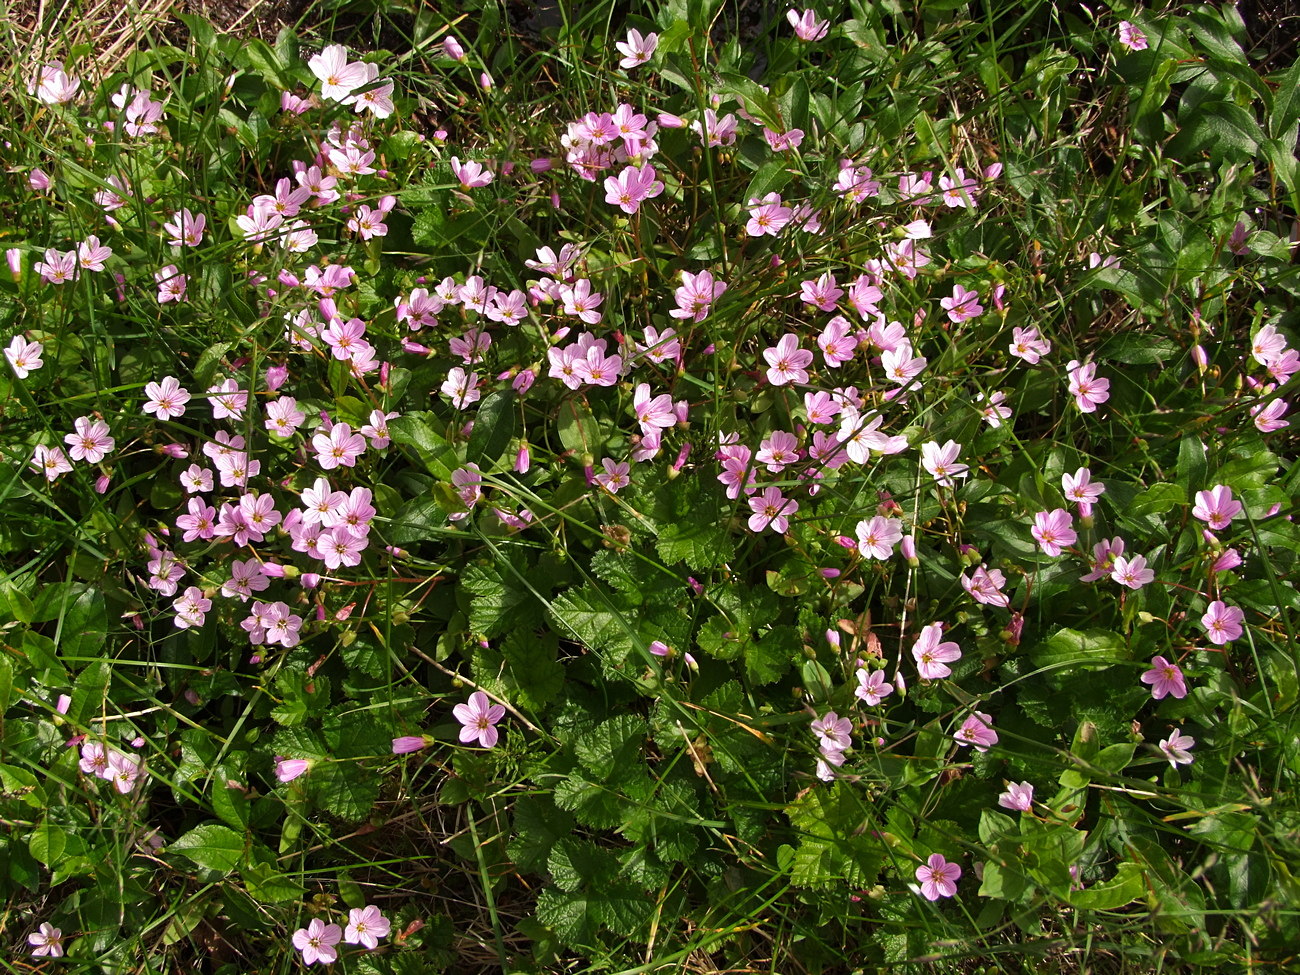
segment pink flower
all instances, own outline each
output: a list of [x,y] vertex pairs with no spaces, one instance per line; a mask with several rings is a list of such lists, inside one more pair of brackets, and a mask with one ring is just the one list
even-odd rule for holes
[[1115,559],[1121,555],[1126,547],[1123,539],[1118,537],[1108,540],[1103,540],[1093,545],[1092,568],[1090,572],[1080,577],[1080,581],[1096,581],[1110,576],[1114,566]]
[[321,94],[324,99],[339,100],[351,94],[354,89],[367,83],[369,79],[366,65],[361,62],[348,62],[346,48],[338,44],[325,47],[320,53],[309,59],[308,66],[313,73],[322,83]]
[[348,944],[359,944],[370,950],[376,949],[380,938],[387,937],[391,930],[391,922],[384,916],[376,905],[368,905],[363,908],[355,908],[350,910],[348,923],[342,936]]
[[1067,366],[1069,379],[1068,390],[1074,396],[1080,412],[1093,413],[1099,404],[1108,400],[1110,381],[1104,378],[1096,378],[1096,365],[1092,363],[1081,364],[1076,360],[1071,360]]
[[167,243],[173,246],[184,246],[197,247],[202,243],[206,222],[206,216],[202,213],[195,215],[187,208],[172,215],[172,219],[164,224],[163,228],[169,236]]
[[912,650],[920,677],[926,680],[941,679],[950,676],[952,671],[946,664],[961,659],[962,653],[957,643],[950,641],[940,643],[943,628],[941,623],[935,622],[924,627],[914,643]]
[[1033,785],[1027,781],[1020,783],[1008,783],[1007,791],[1000,794],[998,798],[998,805],[1014,811],[1027,812],[1031,810],[1033,799]]
[[334,923],[327,924],[319,919],[312,919],[307,928],[297,930],[292,937],[292,943],[302,954],[303,964],[310,965],[319,962],[325,964],[333,963],[339,955],[335,947],[343,938],[343,930]]
[[64,473],[69,472],[74,469],[61,448],[38,445],[34,449],[31,465],[35,470],[42,472],[48,481],[52,482]]
[[1090,469],[1081,466],[1073,475],[1062,474],[1062,489],[1067,500],[1076,502],[1079,506],[1080,517],[1086,518],[1091,516],[1093,503],[1105,492],[1105,485],[1099,482],[1091,482]]
[[869,671],[865,668],[859,668],[855,673],[860,686],[854,690],[855,696],[862,700],[867,706],[876,706],[880,704],[883,698],[893,692],[893,687],[885,678],[884,671],[879,669]]
[[998,569],[990,570],[983,564],[976,568],[969,579],[964,573],[959,577],[963,587],[970,596],[980,603],[1005,608],[1009,607],[1009,598],[1002,590],[1006,583],[1004,574]]
[[768,194],[760,200],[750,199],[750,217],[745,228],[748,235],[754,237],[766,235],[777,236],[793,217],[793,210],[783,205],[779,194],[774,192]]
[[453,709],[453,714],[463,725],[458,738],[463,744],[477,740],[485,748],[493,748],[498,742],[498,732],[494,726],[505,714],[506,709],[501,705],[492,705],[487,695],[481,691],[477,691],[470,695],[468,704],[458,704]]
[[1179,667],[1162,656],[1155,656],[1152,661],[1152,667],[1141,675],[1141,682],[1152,685],[1152,697],[1156,700],[1163,699],[1167,694],[1179,699],[1186,697],[1187,689],[1183,673]]
[[54,284],[62,284],[76,279],[78,275],[77,251],[60,252],[56,249],[50,248],[45,251],[44,261],[36,262],[33,267],[35,271],[41,275],[43,282]]
[[392,751],[394,755],[412,753],[423,749],[431,743],[423,734],[416,736],[403,736],[392,740]]
[[492,182],[494,175],[491,171],[485,170],[481,164],[472,160],[462,164],[457,156],[451,156],[450,163],[453,174],[465,189],[470,189],[485,186]]
[[727,290],[727,283],[716,281],[707,269],[695,274],[683,270],[681,273],[682,285],[675,290],[674,296],[678,307],[669,312],[670,316],[676,318],[690,318],[698,323],[708,316],[712,304]]
[[1015,327],[1013,331],[1013,341],[1010,347],[1011,353],[1029,364],[1037,364],[1043,356],[1051,352],[1051,343],[1041,338],[1035,328],[1027,328]]
[[1287,411],[1288,405],[1283,399],[1275,399],[1263,404],[1251,405],[1250,410],[1254,424],[1261,433],[1269,433],[1289,426],[1289,421],[1280,419]]
[[865,557],[884,560],[891,557],[895,546],[903,537],[901,522],[897,519],[875,515],[871,519],[858,522],[855,532],[857,537],[859,550]]
[[1180,764],[1191,764],[1194,758],[1188,750],[1196,744],[1195,739],[1190,736],[1182,734],[1181,728],[1176,728],[1168,738],[1159,742],[1159,747],[1168,759],[1172,767],[1176,767]]
[[967,320],[977,317],[982,314],[984,309],[979,303],[979,296],[977,292],[967,290],[959,283],[954,285],[952,296],[940,300],[941,307],[946,311],[950,321],[955,324],[960,324]]
[[142,408],[145,413],[154,413],[159,421],[165,421],[184,414],[186,404],[191,397],[188,391],[181,387],[175,377],[167,376],[160,382],[152,382],[146,385],[145,392],[148,399]]
[[1071,516],[1063,509],[1058,508],[1050,512],[1043,511],[1035,514],[1031,534],[1037,541],[1045,554],[1055,557],[1061,554],[1062,547],[1074,544],[1078,536],[1071,526]]
[[[292,759],[282,756],[275,756],[273,763],[275,776],[280,783],[287,783],[299,777],[310,769],[311,761],[303,759]],[[341,935],[336,935],[332,943],[337,943]]]
[[1131,52],[1144,50],[1148,48],[1148,41],[1144,33],[1135,25],[1127,21],[1121,21],[1117,29],[1118,40],[1121,46]]
[[813,9],[805,9],[801,14],[792,9],[787,12],[787,19],[795,31],[796,36],[803,41],[814,42],[824,39],[827,35],[829,28],[829,21],[819,21]]
[[356,457],[366,450],[366,439],[359,434],[355,434],[347,423],[336,423],[327,434],[318,433],[312,437],[312,445],[317,453],[317,461],[323,470],[330,470],[341,466],[348,467],[355,467]]
[[608,177],[604,182],[606,193],[605,199],[607,203],[617,206],[625,213],[632,214],[637,212],[641,203],[647,199],[657,197],[663,192],[664,184],[657,180],[655,170],[649,165],[641,167],[628,166],[617,176]]
[[929,856],[925,864],[916,869],[916,878],[921,884],[921,893],[927,900],[936,901],[942,897],[953,897],[956,892],[956,883],[962,872],[958,864],[948,862],[942,854],[934,853]]
[[43,366],[42,354],[44,349],[40,343],[27,341],[22,335],[15,335],[5,350],[5,355],[18,379],[26,379],[32,371],[39,369]]
[[1195,497],[1195,505],[1192,511],[1193,516],[1207,523],[1211,529],[1218,531],[1227,528],[1235,517],[1243,512],[1243,504],[1233,499],[1231,489],[1224,485],[1216,485],[1208,491],[1199,491]]
[[186,300],[186,295],[188,276],[179,272],[178,268],[174,265],[168,265],[155,272],[154,278],[158,286],[157,300],[160,304],[175,301],[179,302]]
[[265,405],[267,418],[264,422],[266,429],[273,435],[279,437],[289,437],[306,419],[305,413],[299,409],[295,397],[281,396]]
[[966,718],[954,736],[957,743],[962,746],[973,745],[979,752],[984,752],[999,740],[997,733],[992,727],[990,716],[982,712],[975,711]]
[[31,953],[32,957],[47,957],[56,958],[64,956],[62,942],[63,934],[61,930],[46,922],[40,925],[39,930],[28,935],[27,942],[33,949]]
[[942,193],[942,199],[945,205],[951,208],[974,208],[978,200],[978,183],[972,178],[966,177],[963,168],[957,166],[954,170],[954,177],[941,176],[939,180],[939,186]]
[[1213,643],[1221,645],[1240,638],[1243,633],[1244,612],[1239,608],[1230,606],[1219,600],[1211,602],[1206,613],[1202,616],[1201,621],[1206,631],[1208,639]]
[[942,447],[936,442],[927,442],[921,446],[922,465],[933,477],[938,485],[951,487],[955,484],[953,477],[966,477],[969,471],[968,465],[956,463],[962,447],[950,439]]
[[84,241],[79,244],[77,251],[79,268],[96,273],[104,271],[106,261],[111,257],[113,252],[111,248],[100,243],[99,238],[95,235],[89,235]]
[[777,487],[768,487],[759,496],[750,498],[749,503],[753,513],[748,520],[748,526],[751,531],[760,532],[770,527],[774,531],[780,534],[787,533],[789,526],[788,519],[799,511],[799,502],[784,497]]
[[836,310],[836,302],[844,295],[844,290],[838,287],[835,277],[831,272],[826,271],[815,280],[805,280],[801,282],[801,291],[800,300],[805,304],[811,305],[825,312],[832,312]]
[[982,418],[993,428],[999,428],[1004,420],[1009,419],[1012,415],[1012,409],[1004,405],[1007,393],[1001,391],[995,391],[987,399],[983,393],[976,394],[976,404],[985,403],[979,408]]
[[617,50],[623,56],[618,65],[625,69],[631,69],[649,60],[655,51],[658,40],[658,33],[650,33],[644,36],[636,29],[630,29],[626,40],[615,44]]
[[627,486],[630,482],[629,474],[630,466],[627,462],[617,463],[610,458],[602,459],[603,473],[595,475],[594,480],[612,494],[616,494],[622,488]]
[[806,369],[813,361],[814,355],[811,351],[800,349],[798,337],[792,333],[786,333],[778,342],[776,346],[765,350],[762,355],[768,364],[767,377],[772,385],[779,386],[791,383],[806,383],[810,380]]
[[1121,556],[1115,558],[1111,574],[1112,580],[1131,589],[1136,590],[1153,581],[1155,577],[1154,570],[1147,568],[1145,556],[1136,555],[1131,559]]
[[88,417],[79,417],[74,422],[74,432],[65,436],[64,441],[71,448],[69,453],[73,461],[84,461],[91,464],[99,463],[110,452],[115,448],[115,440],[110,435],[109,427],[104,421],[97,419],[93,421]]
[[820,746],[833,748],[841,751],[850,747],[852,743],[851,735],[852,723],[848,718],[840,718],[836,712],[831,711],[811,721],[811,729],[818,738]]

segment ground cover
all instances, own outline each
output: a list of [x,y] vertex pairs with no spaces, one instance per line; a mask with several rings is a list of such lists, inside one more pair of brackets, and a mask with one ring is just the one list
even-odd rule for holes
[[1051,4],[846,4],[790,12],[680,0],[660,5],[338,11],[351,46],[315,26],[236,36],[191,13],[113,41],[71,20],[64,35],[13,28],[1,209],[9,274],[0,281],[0,559],[0,918],[12,971],[611,971],[1230,971],[1291,964],[1297,939],[1297,693],[1294,387],[1300,68],[1278,43],[1277,19],[1225,6],[1091,10]]

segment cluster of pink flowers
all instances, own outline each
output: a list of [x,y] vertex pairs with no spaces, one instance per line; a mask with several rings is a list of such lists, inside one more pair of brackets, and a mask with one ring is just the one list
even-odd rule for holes
[[391,923],[374,904],[350,910],[347,925],[343,927],[317,918],[311,920],[306,928],[298,929],[292,936],[292,945],[301,952],[303,964],[307,965],[332,963],[338,959],[337,945],[341,942],[360,946],[366,950],[373,950],[378,947],[379,940],[391,934]]
[[137,782],[145,771],[141,758],[96,741],[85,741],[81,747],[79,766],[82,772],[113,783],[118,792],[125,795],[133,791]]
[[[656,137],[660,126],[628,104],[620,103],[613,112],[592,112],[569,124],[560,140],[565,160],[582,178],[593,181],[604,171],[614,167],[646,167],[651,183],[654,179],[653,170],[645,165],[658,151]],[[621,206],[621,198],[609,201]],[[646,178],[639,173],[635,178],[640,181]]]

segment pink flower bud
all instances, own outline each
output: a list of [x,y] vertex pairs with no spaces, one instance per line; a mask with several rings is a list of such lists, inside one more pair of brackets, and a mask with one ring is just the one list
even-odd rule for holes
[[552,159],[548,157],[539,157],[531,160],[529,165],[532,172],[539,173],[549,171],[553,168],[554,163]]
[[1208,366],[1208,356],[1206,350],[1199,344],[1193,347],[1191,355],[1193,360],[1197,367],[1199,372],[1204,373]]
[[189,452],[187,448],[178,443],[169,443],[161,446],[157,448],[160,452],[167,456],[177,459],[183,459],[189,456]]
[[22,249],[16,247],[6,249],[6,258],[10,272],[14,279],[18,280],[21,275],[22,269]]
[[857,541],[853,538],[848,536],[840,535],[835,538],[836,543],[842,547],[851,551],[856,551],[858,547]]
[[312,572],[303,572],[300,578],[300,583],[304,589],[310,589],[315,588],[320,585],[321,579],[320,574]]
[[423,749],[428,746],[429,740],[423,735],[416,736],[404,736],[392,739],[392,750],[395,755],[412,753]]
[[670,129],[683,128],[687,123],[680,117],[666,113],[659,113],[657,117],[657,123],[661,128]]
[[271,578],[286,578],[285,567],[278,563],[271,561],[261,563],[261,570],[264,575]]
[[664,657],[671,656],[671,651],[669,647],[661,641],[656,640],[651,642],[648,648],[649,652],[654,655]]
[[[464,59],[465,53],[464,49],[457,39],[453,36],[449,35],[443,42],[443,50],[447,57],[455,61],[460,61]],[[442,137],[445,138],[445,132]]]
[[533,385],[536,379],[536,375],[532,369],[527,369],[520,372],[513,382],[512,387],[517,394],[522,395],[526,393]]
[[71,697],[66,694],[60,694],[57,700],[55,710],[60,714],[66,714],[71,702]]
[[48,191],[51,185],[51,180],[48,174],[38,168],[34,168],[29,174],[28,179],[28,183],[31,189],[37,192],[43,192]]
[[268,391],[275,391],[279,389],[287,379],[289,372],[287,365],[275,365],[269,367],[266,371],[266,383]]
[[821,568],[819,572],[825,579],[830,580],[837,578],[841,575],[841,571],[837,568]]
[[95,488],[96,493],[103,495],[108,489],[111,480],[110,476],[105,474],[106,475],[101,475],[96,479]]
[[914,535],[907,535],[902,538],[900,544],[900,551],[909,564],[914,567],[919,566]]
[[481,89],[485,90],[490,90],[493,86],[493,81],[487,72],[481,72],[479,78],[479,84]]
[[531,465],[531,456],[528,446],[525,444],[520,446],[515,459],[514,470],[516,473],[523,474],[528,473]]
[[828,628],[825,632],[825,639],[830,647],[838,651],[841,647],[841,635],[837,630]]
[[693,577],[688,577],[688,583],[694,595],[699,596],[704,593],[704,587]]
[[1211,567],[1211,572],[1217,572],[1228,571],[1237,568],[1243,563],[1243,559],[1235,549],[1230,548],[1223,551],[1214,562]]
[[393,546],[385,546],[385,551],[390,555],[396,558],[406,558],[408,555],[407,551],[399,547]]

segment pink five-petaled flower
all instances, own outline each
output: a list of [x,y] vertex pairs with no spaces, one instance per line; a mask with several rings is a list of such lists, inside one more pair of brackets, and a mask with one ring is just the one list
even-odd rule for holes
[[73,466],[68,460],[61,448],[42,445],[37,445],[34,450],[31,466],[36,470],[42,472],[50,483],[63,474],[73,470]]
[[1152,685],[1152,697],[1158,701],[1168,695],[1178,699],[1184,698],[1188,692],[1183,673],[1179,667],[1162,656],[1155,656],[1151,662],[1152,667],[1141,675],[1141,682]]
[[1081,467],[1072,475],[1062,474],[1062,488],[1066,499],[1078,503],[1081,518],[1089,518],[1092,513],[1092,507],[1101,494],[1105,493],[1105,485],[1100,482],[1092,482],[1089,468]]
[[749,236],[757,237],[765,235],[777,236],[786,225],[793,219],[794,213],[793,209],[783,205],[779,194],[772,192],[760,199],[750,199],[750,218],[746,225],[746,231]]
[[1176,768],[1180,764],[1190,764],[1194,761],[1189,749],[1195,745],[1195,739],[1190,736],[1182,734],[1181,728],[1176,728],[1168,738],[1159,742],[1159,748],[1165,754],[1171,765]]
[[651,165],[641,167],[628,166],[617,176],[607,177],[604,182],[606,193],[605,199],[607,203],[619,207],[624,213],[633,214],[637,212],[642,202],[660,195],[664,189],[664,184],[657,180],[655,171]]
[[1032,808],[1033,796],[1033,785],[1028,782],[1016,783],[1010,782],[1006,791],[1000,794],[998,798],[998,804],[1004,808],[1016,811],[1028,812]]
[[494,725],[505,715],[506,709],[501,705],[492,705],[487,695],[481,691],[476,691],[470,696],[468,704],[458,704],[453,709],[453,714],[463,725],[458,738],[463,744],[477,740],[485,748],[493,748],[498,742],[498,733]]
[[1221,645],[1240,638],[1243,633],[1244,612],[1239,608],[1230,606],[1219,600],[1211,602],[1206,613],[1202,616],[1201,621],[1211,642]]
[[612,494],[616,494],[620,489],[629,485],[630,481],[629,475],[630,465],[626,462],[617,462],[607,457],[602,460],[603,473],[594,475],[594,481]]
[[763,355],[768,364],[767,377],[772,385],[779,386],[791,383],[807,383],[810,378],[805,368],[813,362],[814,355],[811,351],[800,349],[798,337],[792,333],[786,333],[778,342],[776,346],[765,350]]
[[953,477],[966,477],[969,470],[968,465],[956,463],[962,447],[950,439],[942,447],[936,442],[927,442],[921,446],[922,465],[934,478],[938,485],[952,487],[954,484]]
[[354,467],[356,458],[367,449],[365,438],[359,434],[354,434],[348,423],[336,423],[327,434],[318,433],[313,436],[312,445],[317,453],[317,461],[323,470],[330,470],[340,466]]
[[28,935],[27,942],[33,949],[31,953],[33,957],[47,957],[56,958],[64,956],[62,942],[63,935],[62,930],[46,922],[41,924],[39,930]]
[[865,557],[884,560],[892,556],[895,545],[902,540],[903,534],[901,522],[897,519],[875,515],[871,519],[858,522],[855,531],[857,537],[859,550]]
[[1013,341],[1009,348],[1012,354],[1032,365],[1038,363],[1042,356],[1049,354],[1051,350],[1051,342],[1041,338],[1035,328],[1027,328],[1015,327],[1013,331]]
[[950,321],[955,324],[960,324],[965,321],[977,317],[982,314],[984,309],[979,303],[979,296],[977,292],[967,290],[960,284],[954,284],[952,296],[940,300],[941,307],[945,310]]
[[869,706],[875,706],[881,703],[882,699],[893,691],[893,686],[885,678],[884,671],[879,669],[869,671],[865,668],[859,668],[856,673],[859,686],[854,692],[856,696]]
[[188,280],[188,276],[180,272],[176,265],[166,265],[155,273],[154,277],[158,287],[157,299],[160,304],[175,301],[179,302],[185,300]]
[[1195,505],[1192,511],[1193,516],[1205,522],[1215,531],[1228,528],[1233,518],[1243,512],[1243,504],[1233,499],[1231,489],[1224,485],[1217,485],[1207,491],[1199,491],[1195,497]]
[[356,88],[366,84],[369,79],[366,65],[361,62],[348,62],[346,48],[338,44],[328,46],[308,61],[308,66],[313,73],[322,83],[321,94],[324,99],[339,100],[349,95]]
[[999,741],[997,733],[992,727],[992,717],[982,712],[975,711],[964,720],[954,737],[957,743],[962,746],[973,745],[979,752],[984,752]]
[[296,931],[292,939],[293,945],[302,953],[303,963],[309,965],[319,962],[325,964],[333,963],[339,955],[335,947],[343,938],[343,930],[334,923],[327,924],[319,919],[313,919],[307,928]]
[[78,275],[77,251],[60,252],[55,248],[45,250],[44,261],[36,262],[33,267],[35,271],[41,275],[43,281],[53,284],[62,284],[76,279]]
[[69,453],[73,461],[84,461],[91,464],[99,463],[115,446],[115,440],[110,435],[109,427],[104,421],[97,419],[92,422],[90,418],[82,416],[74,421],[74,432],[65,436],[64,440],[70,447]]
[[15,335],[5,350],[5,354],[18,379],[26,379],[30,372],[41,368],[43,364],[41,357],[43,352],[43,347],[40,343],[27,341],[22,335]]
[[927,680],[941,679],[949,676],[952,672],[946,663],[958,660],[962,655],[960,648],[954,641],[939,642],[942,634],[942,624],[937,622],[924,627],[914,643],[912,650],[920,677]]
[[953,897],[956,892],[956,882],[960,877],[962,872],[959,864],[948,862],[942,854],[934,853],[929,856],[925,864],[916,869],[916,879],[920,882],[922,896],[931,901],[936,901],[942,897]]
[[986,565],[982,564],[975,569],[970,579],[963,573],[959,580],[966,592],[979,603],[1004,608],[1009,607],[1009,596],[1002,591],[1006,583],[1005,575],[998,569],[988,569]]
[[490,170],[486,170],[479,162],[470,160],[462,164],[457,156],[451,156],[450,163],[453,174],[465,189],[470,189],[485,186],[492,182],[494,175]]
[[630,29],[626,41],[622,42],[616,42],[616,48],[623,56],[619,63],[620,67],[627,69],[633,68],[649,60],[656,48],[658,40],[658,33],[650,33],[644,36],[636,29]]
[[1069,391],[1075,398],[1076,404],[1081,412],[1094,413],[1098,405],[1108,400],[1110,383],[1108,379],[1096,377],[1096,365],[1092,363],[1081,364],[1078,360],[1071,360],[1067,365],[1069,381],[1068,386]]
[[819,41],[825,38],[829,29],[829,21],[819,21],[813,9],[805,9],[801,14],[792,9],[787,12],[787,19],[795,31],[796,36],[801,40],[811,42]]
[[759,496],[748,499],[750,506],[754,513],[748,518],[748,526],[751,531],[760,532],[769,527],[779,534],[787,533],[789,526],[788,518],[799,511],[799,503],[792,499],[786,499],[777,487],[768,487]]
[[145,392],[148,399],[141,409],[147,413],[154,413],[159,421],[165,421],[184,414],[186,404],[192,396],[181,386],[175,377],[167,376],[160,382],[152,382],[146,385]]
[[172,215],[172,219],[163,225],[163,229],[169,236],[167,243],[173,246],[184,246],[197,247],[202,243],[206,224],[206,216],[201,213],[196,215],[186,208]]
[[1136,590],[1153,581],[1155,577],[1154,570],[1147,567],[1145,556],[1135,555],[1131,559],[1120,555],[1115,558],[1111,573],[1112,580],[1131,589]]
[[1144,50],[1148,48],[1148,40],[1143,31],[1129,21],[1121,21],[1117,29],[1118,40],[1121,46],[1131,52]]
[[818,738],[820,746],[833,748],[841,751],[850,747],[852,743],[851,735],[852,727],[852,721],[846,718],[840,718],[836,712],[830,711],[824,715],[814,719],[811,724],[811,729]]
[[1061,555],[1062,546],[1073,545],[1078,536],[1071,526],[1071,517],[1065,509],[1057,508],[1050,512],[1043,511],[1035,514],[1031,534],[1038,542],[1044,553],[1053,557]]
[[375,905],[368,905],[363,908],[354,908],[350,910],[348,923],[343,933],[344,940],[349,944],[359,944],[370,950],[376,949],[380,938],[387,937],[391,930],[391,923]]

